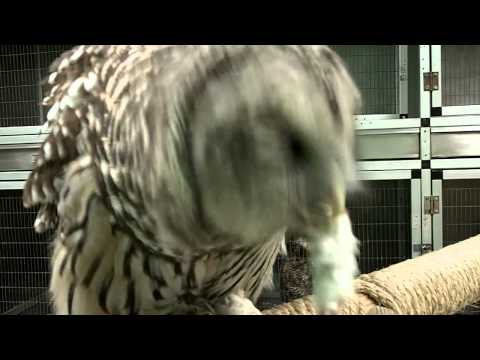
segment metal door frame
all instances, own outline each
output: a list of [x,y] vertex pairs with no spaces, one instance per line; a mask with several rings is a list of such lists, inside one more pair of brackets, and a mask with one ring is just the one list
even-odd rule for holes
[[462,158],[440,159],[431,159],[431,169],[471,169],[480,168],[480,157],[473,157],[471,158]]
[[431,96],[430,92],[425,90],[424,85],[424,73],[429,72],[431,68],[430,63],[430,45],[419,45],[419,66],[420,64],[419,73],[419,93],[420,97],[419,101],[420,103],[420,116],[422,119],[426,118],[430,118],[431,114]]
[[[356,114],[354,118],[358,121],[371,121],[375,122],[384,120],[393,121],[400,119],[407,118],[409,114],[408,103],[408,45],[394,45],[397,46],[398,75],[398,86],[396,89],[397,113],[389,114]],[[354,45],[358,47],[362,45]]]
[[467,126],[480,126],[480,115],[459,115],[457,116],[450,116],[432,117],[430,120],[430,126],[439,128],[443,127],[447,127],[460,126],[460,127]]
[[38,135],[44,133],[49,132],[48,130],[44,129],[44,126],[40,125],[36,126],[26,126],[4,127],[0,127],[0,136],[24,135]]
[[27,179],[31,171],[15,171],[13,172],[0,172],[0,190],[22,190]]
[[476,115],[480,114],[480,104],[476,105],[448,106],[444,106],[442,103],[442,57],[441,53],[442,45],[430,45],[431,49],[431,72],[438,72],[438,90],[432,91],[431,95],[432,99],[432,106],[435,110],[431,112],[435,113],[435,116],[444,116],[467,115]]
[[357,161],[357,171],[378,171],[401,170],[405,170],[422,169],[422,162],[419,158],[418,160],[390,160],[386,161],[382,160],[362,161]]
[[358,116],[355,125],[357,131],[376,130],[390,130],[394,131],[397,129],[410,129],[417,128],[421,126],[421,118],[390,119],[359,119]]

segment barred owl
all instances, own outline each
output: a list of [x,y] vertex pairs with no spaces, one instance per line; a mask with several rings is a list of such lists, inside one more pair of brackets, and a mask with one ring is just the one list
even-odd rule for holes
[[125,46],[88,45],[76,47],[60,56],[52,65],[48,80],[49,94],[43,101],[48,111],[46,125],[51,131],[41,147],[38,159],[25,185],[23,198],[25,207],[40,206],[34,226],[37,232],[55,229],[51,265],[50,293],[56,314],[259,314],[254,304],[263,288],[269,284],[273,264],[282,245],[286,229],[294,229],[311,245],[314,291],[319,308],[332,311],[352,290],[352,279],[356,271],[356,243],[345,207],[345,191],[355,184],[353,113],[360,99],[357,90],[340,58],[326,46],[179,45]]

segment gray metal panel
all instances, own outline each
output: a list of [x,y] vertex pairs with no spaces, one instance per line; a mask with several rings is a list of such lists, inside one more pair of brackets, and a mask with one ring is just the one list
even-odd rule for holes
[[38,144],[25,145],[20,146],[8,146],[4,145],[0,147],[0,171],[27,171],[33,169],[33,164],[34,158],[38,152]]
[[373,133],[371,134],[357,136],[357,155],[359,160],[392,159],[415,159],[420,157],[420,141],[418,133],[405,133],[389,134]]
[[435,132],[431,134],[431,150],[433,158],[443,158],[466,157],[480,157],[480,132],[468,132],[446,133],[441,133]]

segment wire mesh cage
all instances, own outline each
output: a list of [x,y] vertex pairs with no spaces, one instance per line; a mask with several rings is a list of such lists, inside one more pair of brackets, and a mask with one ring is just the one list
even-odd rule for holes
[[363,105],[362,114],[368,115],[375,114],[399,114],[399,45],[331,45],[332,49],[337,52],[347,65],[362,94]]
[[[364,182],[366,190],[348,197],[347,206],[351,218],[353,230],[360,243],[360,252],[358,261],[361,273],[369,273],[411,258],[412,235],[411,210],[411,185],[410,180],[377,180]],[[294,234],[287,234],[286,239],[287,255],[278,257],[275,269],[275,277],[276,293],[270,292],[268,297],[260,301],[262,306],[266,306],[263,302],[270,305],[289,301],[312,294],[312,279],[309,258],[308,243]],[[276,300],[272,294],[276,294]]]
[[[443,239],[443,246],[451,245],[468,238],[480,234],[480,179],[455,179],[453,180],[444,180],[442,185]],[[480,303],[468,306],[458,314],[465,315],[480,315]]]
[[380,180],[366,182],[367,191],[350,196],[347,203],[353,226],[353,231],[360,241],[360,248],[359,265],[361,273],[369,273],[411,258],[411,210],[411,189],[410,180]]
[[44,121],[44,115],[40,106],[43,96],[41,86],[41,82],[48,74],[48,69],[53,60],[57,57],[64,51],[72,47],[74,45],[2,45],[0,48],[0,127],[23,126],[30,126],[41,125]]
[[480,45],[442,45],[441,50],[441,64],[442,106],[457,106],[480,105]]
[[458,180],[447,180],[443,181],[442,197],[443,204],[442,208],[443,214],[443,246],[451,245],[468,238],[480,234],[480,179],[460,179]]
[[46,295],[48,287],[49,275],[49,240],[52,234],[39,235],[34,232],[32,225],[36,215],[36,209],[23,209],[21,190],[0,190],[0,314],[33,314],[42,315],[51,313],[48,299]]
[[457,179],[453,180],[443,180],[442,198],[443,204],[442,208],[443,214],[443,246],[447,246],[471,237],[480,234],[480,179]]

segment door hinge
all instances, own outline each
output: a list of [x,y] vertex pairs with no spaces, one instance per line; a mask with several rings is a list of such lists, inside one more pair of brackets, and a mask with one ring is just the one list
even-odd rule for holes
[[439,90],[439,73],[437,72],[426,72],[422,75],[424,75],[424,91],[434,91]]
[[424,199],[424,213],[428,215],[432,215],[439,214],[440,210],[439,209],[439,196],[425,196]]

